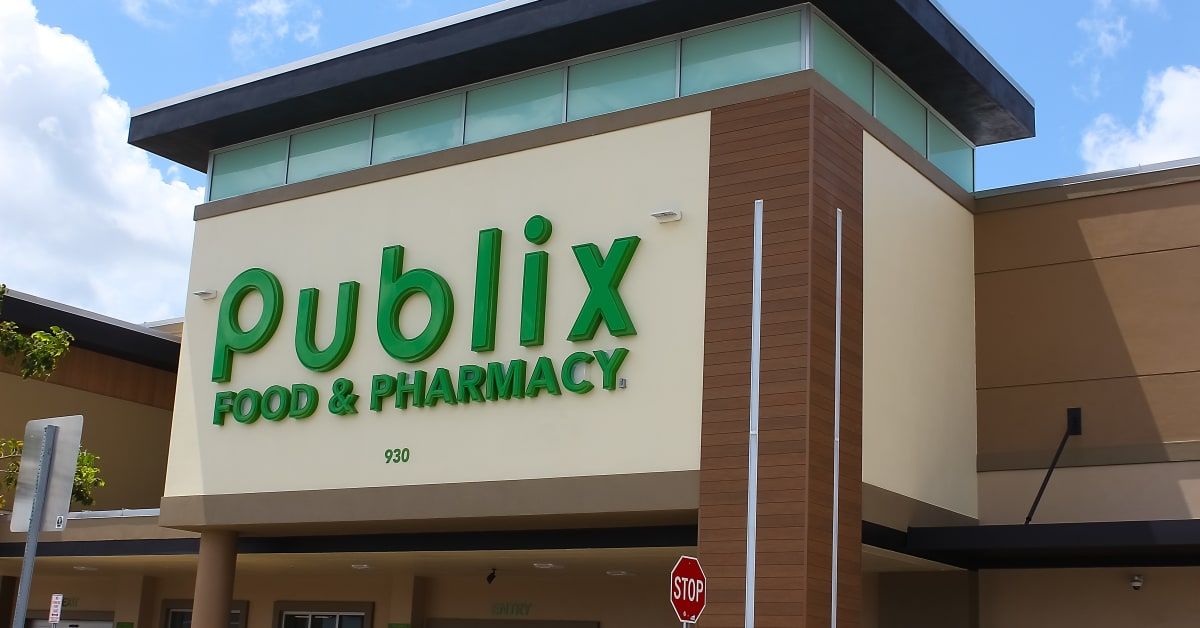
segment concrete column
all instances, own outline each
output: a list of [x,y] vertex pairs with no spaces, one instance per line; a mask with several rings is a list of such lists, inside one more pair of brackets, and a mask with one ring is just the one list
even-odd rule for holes
[[237,553],[236,547],[238,535],[232,531],[206,531],[201,533],[194,597],[192,628],[228,628],[232,599]]
[[393,577],[386,623],[387,628],[409,628],[422,625],[424,620],[424,599],[427,583],[425,579],[408,574],[401,574]]

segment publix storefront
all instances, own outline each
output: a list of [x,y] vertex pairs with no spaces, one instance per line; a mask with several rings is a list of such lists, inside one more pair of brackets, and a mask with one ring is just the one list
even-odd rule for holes
[[[1173,164],[994,191],[975,191],[975,148],[1034,135],[1033,100],[930,0],[696,1],[675,0],[510,0],[157,104],[133,115],[129,142],[209,175],[208,198],[198,208],[174,399],[146,393],[171,420],[127,451],[150,495],[113,501],[48,545],[33,599],[60,592],[73,601],[66,620],[139,628],[619,628],[677,625],[666,576],[681,555],[698,556],[707,578],[701,627],[1065,626],[1192,625],[1200,548],[1196,492],[1200,348],[1191,329],[1200,313],[1197,164]],[[1066,408],[1082,408],[1083,435],[1071,436],[1030,525],[1022,525],[1063,432]],[[124,436],[118,422],[90,422],[91,438]],[[0,579],[14,571],[11,557],[0,556]]]

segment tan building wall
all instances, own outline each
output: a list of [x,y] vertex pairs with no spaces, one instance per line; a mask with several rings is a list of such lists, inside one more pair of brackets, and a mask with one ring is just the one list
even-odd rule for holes
[[[158,507],[163,488],[171,419],[169,411],[143,404],[45,382],[21,379],[15,375],[0,372],[0,399],[5,400],[0,410],[0,435],[18,438],[23,436],[25,423],[31,419],[82,414],[85,419],[82,446],[97,455],[106,486],[95,493],[96,503],[86,509],[93,510]],[[83,508],[76,504],[71,509],[78,510]]]
[[[702,113],[202,220],[197,225],[190,289],[224,289],[235,275],[255,265],[276,273],[284,288],[284,315],[273,340],[255,354],[235,356],[229,385],[209,382],[219,301],[189,300],[166,495],[226,494],[692,470],[699,468],[700,404],[708,165],[709,115]],[[573,351],[618,348],[631,351],[619,374],[628,381],[627,389],[601,390],[598,365],[586,368],[597,389],[588,394],[417,409],[370,412],[367,399],[372,374],[474,364],[549,356],[558,364]],[[376,338],[375,322],[381,249],[394,243],[406,246],[404,268],[428,267],[446,277],[456,300],[454,323],[440,351],[418,364],[401,363],[387,355]],[[588,291],[570,247],[595,242],[606,255],[614,238],[635,235],[643,238],[619,290],[637,326],[637,335],[614,338],[602,327],[593,341],[574,343],[564,340]],[[338,282],[361,282],[357,339],[345,363],[329,374],[309,372],[296,359],[293,341],[298,290],[312,286],[321,288],[318,343],[330,336]],[[311,382],[323,396],[318,412],[308,420],[212,425],[215,392]],[[470,348],[478,231],[493,227],[504,229],[496,351],[475,354]],[[518,345],[523,255],[535,249],[551,253],[545,345],[526,349]],[[361,396],[357,415],[337,418],[324,407],[335,378],[350,378]],[[553,222],[553,236],[544,247],[528,244],[521,235],[527,217],[541,213]],[[403,309],[401,327],[411,333],[423,327],[428,307],[421,297]],[[385,448],[410,448],[411,463],[385,465]],[[684,220],[660,225],[649,215],[663,209],[681,210]],[[246,325],[256,319],[251,305],[242,313]],[[317,457],[325,464],[299,464]]]
[[[1039,505],[1035,519],[1038,523],[1059,522],[1119,521],[1200,518],[1200,461],[1070,467],[1056,470]],[[1033,469],[980,473],[981,521],[990,524],[1022,523],[1045,475],[1045,471]]]
[[1075,468],[1057,471],[1039,510],[1038,521],[1193,518],[1196,503],[1195,464],[1169,464],[1173,461],[1200,461],[1200,428],[1193,417],[1200,399],[1200,294],[1194,287],[1200,283],[1200,183],[1172,183],[1165,179],[1141,190],[1121,191],[1120,183],[1102,181],[1068,186],[1048,199],[1041,193],[1020,193],[991,200],[976,220],[979,375],[979,469],[984,523],[1020,521],[1064,430],[1066,407],[1083,407],[1084,431],[1067,445],[1061,465]]
[[864,179],[863,482],[973,518],[978,509],[975,475],[976,411],[975,386],[975,319],[972,214],[870,134],[864,134]]
[[[275,612],[277,602],[310,602],[316,611],[329,603],[372,604],[373,628],[415,622],[412,613],[415,604],[424,619],[533,620],[597,621],[605,628],[669,627],[679,625],[667,600],[665,576],[658,573],[620,577],[554,573],[532,576],[503,574],[490,586],[484,579],[486,572],[421,578],[416,589],[411,574],[355,572],[346,563],[342,574],[312,575],[290,575],[286,573],[239,572],[235,583],[234,600],[248,602],[248,628],[279,628]],[[95,617],[111,613],[116,622],[134,622],[137,628],[161,628],[165,602],[191,600],[194,580],[176,572],[153,577],[120,573],[104,575],[38,577],[33,588],[30,617],[41,617],[52,593],[64,593],[68,604],[63,617]],[[298,566],[305,558],[296,557]]]
[[[1200,583],[1200,567],[1175,568],[1015,570],[980,571],[980,628],[1062,628],[1066,627],[1109,628],[1178,628],[1194,626],[1200,613],[1200,596],[1195,595]],[[1135,574],[1143,574],[1145,584],[1140,592],[1130,588],[1130,577]]]

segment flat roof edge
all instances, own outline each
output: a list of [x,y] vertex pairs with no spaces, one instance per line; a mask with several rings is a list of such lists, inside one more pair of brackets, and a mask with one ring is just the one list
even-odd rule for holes
[[177,338],[149,328],[14,290],[8,290],[0,306],[0,319],[14,322],[25,332],[60,326],[75,337],[73,346],[163,370],[177,371],[181,343]]
[[978,146],[1033,135],[1033,104],[1024,91],[971,39],[930,0],[813,0],[809,3],[792,0],[746,0],[740,3],[690,3],[685,0],[505,0],[479,9],[401,31],[139,108],[130,121],[129,143],[196,170],[205,171],[212,150],[466,86],[635,44],[773,11],[812,4],[838,23]]
[[983,190],[975,193],[978,212],[996,211],[1158,187],[1200,181],[1200,156],[1130,167]]

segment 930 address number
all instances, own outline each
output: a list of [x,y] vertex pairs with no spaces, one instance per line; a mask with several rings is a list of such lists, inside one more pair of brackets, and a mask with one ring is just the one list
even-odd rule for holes
[[411,456],[409,448],[394,448],[392,449],[385,449],[384,458],[385,456],[385,464],[401,463],[405,463],[409,462]]

